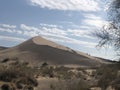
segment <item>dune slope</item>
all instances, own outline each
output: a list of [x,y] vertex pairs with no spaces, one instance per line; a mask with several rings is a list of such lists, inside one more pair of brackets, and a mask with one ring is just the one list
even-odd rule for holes
[[58,44],[51,41],[45,39],[41,37],[37,36],[38,37],[35,37],[26,41],[21,44],[17,46],[0,51],[0,56],[1,60],[3,58],[18,58],[20,60],[26,61],[31,63],[34,64],[39,64],[45,62],[46,62],[52,65],[74,65],[89,66],[93,66],[97,65],[96,66],[101,64],[105,62],[104,61],[99,59],[96,59],[96,58],[85,54],[81,52],[77,53],[79,52],[73,50],[69,48]]

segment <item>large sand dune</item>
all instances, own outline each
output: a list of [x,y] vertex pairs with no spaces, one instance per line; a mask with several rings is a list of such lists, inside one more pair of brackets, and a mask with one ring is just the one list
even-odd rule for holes
[[106,61],[99,59],[96,58],[92,56],[90,56],[81,52],[78,52],[73,50],[69,48],[58,44],[51,41],[45,39],[41,37],[37,36],[38,37],[35,37],[26,41],[21,44],[17,46],[13,47],[0,51],[0,57],[1,59],[6,58],[18,58],[18,60],[21,60],[30,62],[32,64],[39,64],[45,62],[46,62],[52,65],[73,65],[90,66],[97,66],[103,63],[107,63]]

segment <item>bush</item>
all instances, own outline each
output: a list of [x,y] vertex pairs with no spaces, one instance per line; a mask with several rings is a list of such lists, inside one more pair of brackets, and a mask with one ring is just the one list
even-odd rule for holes
[[[23,89],[24,87],[25,86],[29,88],[30,86],[32,88],[38,85],[37,81],[34,77],[34,75],[37,73],[34,72],[34,68],[28,67],[27,64],[25,64],[21,65],[23,64],[19,62],[19,64],[15,65],[2,66],[1,64],[0,71],[0,81],[4,82],[13,83],[15,84],[15,89],[17,86],[17,89]],[[8,85],[4,84],[1,88],[3,90],[10,90],[8,89],[3,89],[5,88],[9,88]],[[34,89],[30,89],[28,90],[32,90]]]
[[[107,66],[101,67],[101,68],[97,70],[97,75],[99,78],[98,82],[98,86],[100,86],[103,90],[107,90],[106,89],[112,82],[113,81],[117,78],[117,71],[118,71],[116,67],[117,66],[111,65],[113,66],[109,65]],[[110,66],[111,66],[111,67],[110,68]]]
[[53,67],[42,67],[40,70],[41,75],[45,77],[46,76],[50,77],[54,77],[54,72],[53,74],[54,70]]

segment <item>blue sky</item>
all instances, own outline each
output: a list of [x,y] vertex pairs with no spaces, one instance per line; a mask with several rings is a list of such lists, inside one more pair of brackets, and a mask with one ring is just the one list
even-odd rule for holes
[[96,46],[99,40],[95,37],[91,35],[91,32],[94,32],[94,30],[99,30],[103,25],[107,23],[106,18],[106,10],[107,6],[105,1],[103,0],[1,0],[0,3],[0,46],[9,46],[9,47],[17,45],[26,40],[32,37],[36,36],[40,36],[58,43],[72,48],[73,49],[88,53],[94,56],[104,57],[105,58],[114,59],[115,56],[114,56],[112,48],[107,49],[107,50],[103,48],[104,49],[97,50]]

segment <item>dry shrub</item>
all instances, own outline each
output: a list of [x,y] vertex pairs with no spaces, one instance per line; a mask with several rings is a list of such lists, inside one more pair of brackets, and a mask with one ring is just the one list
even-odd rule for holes
[[[15,88],[20,89],[22,89],[26,87],[27,88],[31,88],[31,89],[28,90],[34,90],[32,88],[36,86],[38,85],[37,81],[34,77],[35,74],[34,69],[35,68],[29,67],[26,65],[28,64],[20,63],[20,62],[15,65],[7,65],[9,66],[0,65],[0,81],[4,82],[13,83],[15,84]],[[2,88],[0,89],[4,90],[8,90],[6,89],[2,89],[3,88],[9,88],[6,84],[0,87]]]

